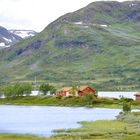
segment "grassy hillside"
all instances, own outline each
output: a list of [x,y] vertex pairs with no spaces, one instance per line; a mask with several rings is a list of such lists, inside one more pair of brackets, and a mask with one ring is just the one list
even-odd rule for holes
[[38,80],[42,80],[53,83],[60,83],[65,85],[74,84],[90,84],[95,86],[99,90],[135,90],[140,89],[139,83],[140,79],[140,42],[140,2],[125,2],[121,3],[117,2],[95,2],[90,4],[86,7],[72,13],[69,13],[59,18],[48,26],[40,33],[33,38],[27,39],[12,47],[0,51],[0,82],[2,83],[12,81],[32,81],[36,75]]

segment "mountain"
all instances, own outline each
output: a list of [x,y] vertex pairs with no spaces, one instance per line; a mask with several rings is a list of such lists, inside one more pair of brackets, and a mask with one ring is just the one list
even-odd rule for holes
[[14,30],[8,30],[5,28],[1,26],[0,27],[0,48],[3,48],[13,46],[11,45],[15,44],[23,39],[27,38],[32,37],[38,33],[32,30],[18,30],[12,29]]
[[10,32],[19,36],[22,38],[26,38],[35,36],[37,33],[36,31],[32,30],[17,30],[13,29],[8,31],[10,31]]
[[87,84],[92,85],[99,90],[139,90],[140,88],[139,81],[140,83],[140,11],[140,1],[126,2],[105,1],[103,2],[94,2],[79,10],[62,16],[47,26],[42,32],[31,38],[25,39],[11,48],[7,48],[0,51],[0,75],[1,83],[13,81],[32,81],[36,77],[39,82],[44,80],[50,83],[55,83],[63,85],[78,84],[83,85]]
[[21,40],[22,38],[10,32],[5,28],[0,26],[0,48],[9,47],[11,45],[12,45],[17,42]]

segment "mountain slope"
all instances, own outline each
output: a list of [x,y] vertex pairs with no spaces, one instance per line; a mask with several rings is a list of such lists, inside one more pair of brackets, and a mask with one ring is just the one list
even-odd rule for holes
[[33,80],[35,76],[40,80],[45,80],[49,82],[68,84],[94,84],[97,89],[102,90],[130,90],[139,89],[140,73],[140,10],[140,2],[136,1],[134,2],[95,2],[75,12],[64,15],[46,27],[43,31],[32,38],[27,39],[16,45],[11,48],[8,48],[0,52],[0,75],[1,83],[6,81]]
[[21,37],[18,36],[10,32],[5,28],[0,26],[0,48],[6,47],[10,47],[9,46],[14,44],[15,43],[21,40]]

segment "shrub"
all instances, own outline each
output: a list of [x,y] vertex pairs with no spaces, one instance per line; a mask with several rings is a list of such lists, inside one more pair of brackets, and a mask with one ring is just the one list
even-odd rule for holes
[[47,84],[41,84],[39,88],[39,91],[43,92],[44,95],[48,94],[46,93],[49,92],[52,94],[55,93],[56,90],[54,86]]
[[86,93],[84,97],[88,105],[94,104],[93,103],[95,99],[96,101],[96,99],[95,95],[87,93]]
[[126,112],[131,112],[131,104],[127,102],[124,102],[123,105],[123,112],[128,113]]

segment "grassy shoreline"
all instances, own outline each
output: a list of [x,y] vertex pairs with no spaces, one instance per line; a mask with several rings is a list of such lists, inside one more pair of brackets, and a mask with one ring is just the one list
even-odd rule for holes
[[[16,105],[33,106],[59,106],[76,107],[96,107],[113,108],[122,108],[122,101],[117,99],[103,98],[98,98],[80,97],[64,97],[42,96],[33,97],[29,96],[25,96],[27,97],[20,97],[10,98],[0,99],[0,105]],[[139,108],[140,103],[136,103],[135,101],[131,101],[132,108]]]

